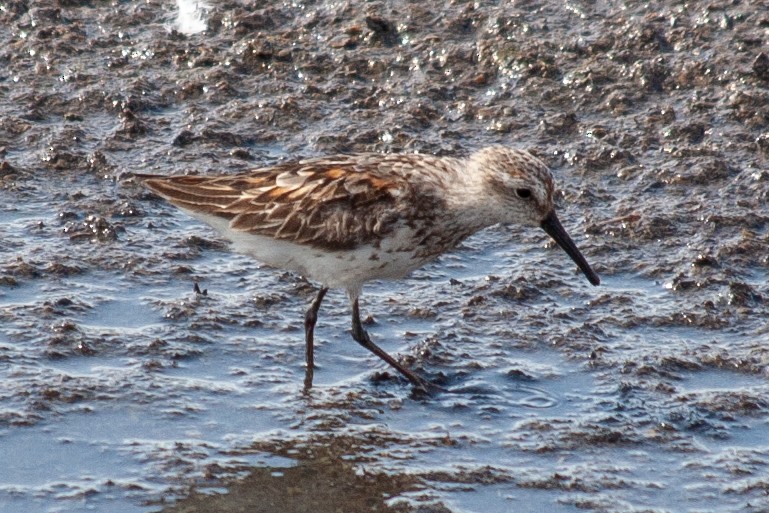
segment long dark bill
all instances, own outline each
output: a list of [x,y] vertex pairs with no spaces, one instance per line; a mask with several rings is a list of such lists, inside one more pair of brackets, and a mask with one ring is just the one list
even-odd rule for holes
[[600,279],[590,266],[586,260],[567,233],[557,217],[555,211],[551,211],[541,223],[541,228],[556,241],[561,248],[565,251],[578,266],[592,285],[596,286],[600,284]]

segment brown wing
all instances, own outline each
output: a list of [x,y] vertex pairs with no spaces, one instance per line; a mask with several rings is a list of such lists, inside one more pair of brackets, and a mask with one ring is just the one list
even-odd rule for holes
[[401,159],[383,160],[381,155],[359,155],[310,160],[260,169],[248,174],[216,177],[193,176],[147,177],[144,182],[147,187],[180,208],[229,220],[231,229],[334,250],[351,249],[363,244],[374,243],[393,230],[407,209],[416,204],[408,198],[414,191],[404,176],[409,164]]

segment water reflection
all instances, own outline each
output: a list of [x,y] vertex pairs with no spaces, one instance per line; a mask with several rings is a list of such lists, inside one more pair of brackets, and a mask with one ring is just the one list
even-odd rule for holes
[[163,510],[164,513],[177,513],[243,511],[254,513],[300,512],[335,513],[342,511],[374,511],[386,513],[405,510],[392,502],[401,494],[419,489],[420,478],[411,474],[388,474],[379,469],[367,468],[365,461],[367,452],[374,446],[389,443],[384,435],[368,432],[359,437],[347,435],[337,436],[319,436],[305,441],[283,440],[259,442],[252,449],[290,459],[294,464],[253,468],[246,477],[229,483],[226,493],[207,494],[199,489],[190,496]]

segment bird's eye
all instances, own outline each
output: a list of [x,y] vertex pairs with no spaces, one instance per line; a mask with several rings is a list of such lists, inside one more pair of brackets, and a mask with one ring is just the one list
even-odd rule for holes
[[516,195],[520,198],[525,199],[527,199],[531,197],[531,190],[527,188],[519,188],[515,190]]

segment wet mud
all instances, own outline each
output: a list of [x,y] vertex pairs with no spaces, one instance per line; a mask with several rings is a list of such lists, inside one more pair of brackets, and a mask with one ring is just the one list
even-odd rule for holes
[[[0,512],[35,511],[484,511],[762,511],[769,508],[769,12],[769,2],[749,2],[383,2],[215,2],[196,11],[185,2],[17,2],[0,4],[0,459]],[[490,143],[529,149],[549,164],[559,180],[559,217],[603,282],[594,289],[543,232],[515,227],[489,228],[402,282],[369,284],[361,297],[366,327],[384,348],[449,391],[428,399],[411,396],[408,385],[350,340],[347,298],[333,290],[320,312],[315,390],[302,394],[303,314],[316,285],[233,254],[212,231],[158,200],[135,182],[130,173],[235,173],[293,158],[359,151],[464,154]]]

